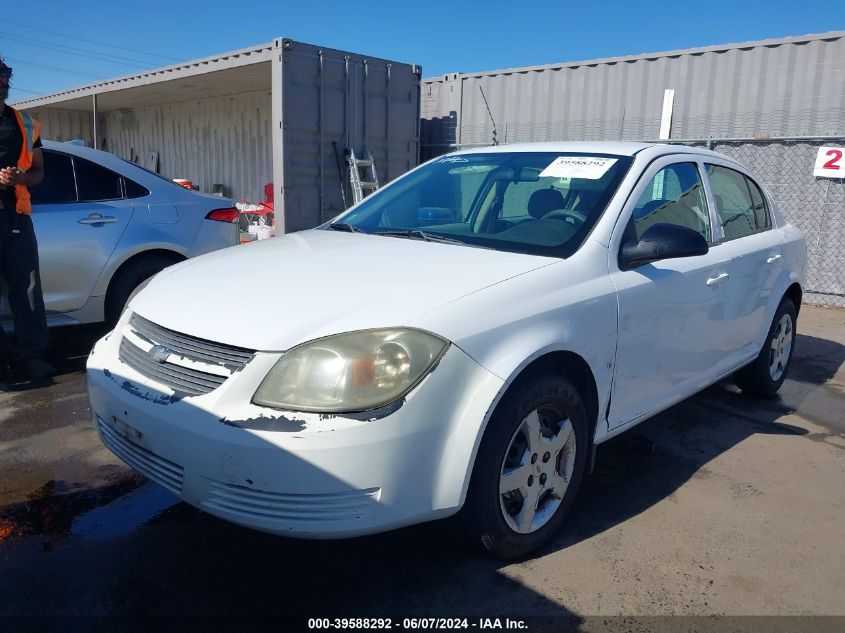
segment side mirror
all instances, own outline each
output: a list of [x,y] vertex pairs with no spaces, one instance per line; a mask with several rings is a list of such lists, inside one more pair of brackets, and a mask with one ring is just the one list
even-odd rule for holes
[[707,253],[709,249],[707,242],[699,233],[689,228],[674,224],[658,223],[649,227],[638,241],[630,241],[622,245],[619,256],[619,265],[621,270],[629,270],[645,264],[660,260],[703,255]]

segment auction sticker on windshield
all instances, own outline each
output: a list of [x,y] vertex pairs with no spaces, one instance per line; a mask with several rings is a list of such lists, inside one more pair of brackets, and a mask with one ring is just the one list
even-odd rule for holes
[[568,156],[563,156],[557,158],[540,173],[540,177],[558,177],[562,178],[599,179],[614,165],[617,159],[613,158]]

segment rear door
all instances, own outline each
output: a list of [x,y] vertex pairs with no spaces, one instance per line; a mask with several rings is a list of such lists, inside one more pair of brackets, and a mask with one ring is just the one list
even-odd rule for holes
[[40,268],[45,305],[48,312],[69,312],[82,308],[88,300],[99,277],[129,222],[133,211],[132,203],[125,196],[123,178],[118,174],[88,160],[62,152],[44,149],[43,153],[45,165],[44,182],[32,188],[33,204],[32,217],[39,246]]
[[731,283],[725,286],[729,289],[727,300],[727,317],[732,323],[729,333],[731,346],[737,362],[757,353],[757,340],[769,326],[767,310],[777,279],[784,270],[783,241],[780,234],[773,226],[769,209],[760,187],[750,178],[736,169],[732,163],[709,158],[705,166],[717,213],[720,245],[731,258],[729,269]]

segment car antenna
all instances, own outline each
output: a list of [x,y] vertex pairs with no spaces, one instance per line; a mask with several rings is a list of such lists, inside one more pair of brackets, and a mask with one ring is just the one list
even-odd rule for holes
[[498,145],[497,134],[497,127],[487,100],[481,85],[479,85],[479,88],[490,118],[493,125],[492,140],[492,145]]

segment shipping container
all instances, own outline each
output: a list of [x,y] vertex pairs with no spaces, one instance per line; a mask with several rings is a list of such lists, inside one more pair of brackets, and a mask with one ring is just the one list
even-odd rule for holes
[[[662,138],[686,139],[720,137],[834,135],[845,131],[845,31],[656,53],[462,74],[449,74],[422,82],[423,155],[428,157],[448,151],[448,147],[559,140],[648,140]],[[667,105],[667,90],[673,91]],[[660,135],[663,122],[666,134]]]
[[14,104],[17,108],[29,111],[43,124],[43,137],[61,141],[79,139],[173,178],[189,179],[205,193],[222,184],[224,194],[239,201],[258,203],[273,195],[276,212],[276,234],[314,227],[340,213],[351,199],[343,177],[345,150],[372,153],[380,183],[386,183],[419,163],[420,67],[279,38],[267,44],[106,81]]

